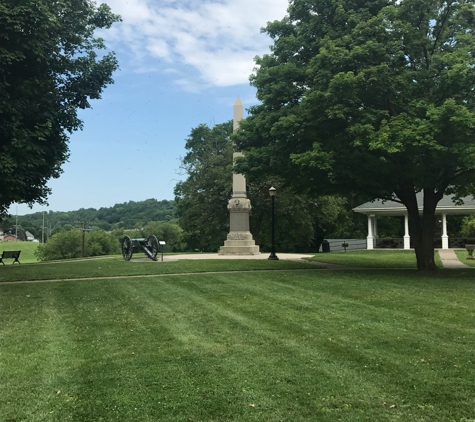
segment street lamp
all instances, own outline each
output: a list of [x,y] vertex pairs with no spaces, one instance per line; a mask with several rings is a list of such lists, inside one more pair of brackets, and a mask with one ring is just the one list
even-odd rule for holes
[[271,253],[268,258],[270,260],[276,260],[280,259],[276,256],[275,251],[275,200],[276,190],[273,186],[269,189],[269,193],[271,197],[272,201],[272,229],[271,234],[272,240]]

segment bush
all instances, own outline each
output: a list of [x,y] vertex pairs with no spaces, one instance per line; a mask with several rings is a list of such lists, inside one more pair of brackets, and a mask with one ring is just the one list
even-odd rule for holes
[[460,231],[460,235],[463,237],[475,237],[475,216],[467,216],[463,218],[461,227]]
[[146,238],[151,235],[155,235],[160,242],[162,240],[166,242],[165,251],[179,252],[184,250],[183,230],[176,224],[165,222],[159,222],[158,221],[149,223],[142,229],[143,237]]
[[99,229],[86,233],[85,252],[85,256],[113,255],[121,252],[120,244],[117,240],[117,238],[110,233],[106,232]]
[[[63,230],[51,236],[45,244],[39,245],[34,255],[41,261],[45,261],[77,258],[81,257],[82,241],[82,230]],[[86,257],[95,256],[116,254],[120,253],[120,245],[115,236],[102,230],[96,230],[85,233],[85,249],[84,254]]]

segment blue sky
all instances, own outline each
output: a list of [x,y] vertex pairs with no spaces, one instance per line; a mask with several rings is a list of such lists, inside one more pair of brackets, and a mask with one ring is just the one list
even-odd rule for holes
[[211,126],[232,119],[234,101],[239,95],[245,108],[257,102],[254,88],[249,85],[248,79],[254,67],[254,57],[269,52],[270,38],[259,32],[266,22],[284,18],[288,4],[286,0],[214,0],[106,0],[113,12],[122,15],[123,22],[116,24],[109,30],[100,33],[109,48],[116,52],[121,69],[114,74],[115,83],[107,87],[101,100],[92,101],[92,109],[81,111],[80,116],[84,123],[84,129],[70,136],[70,160],[63,167],[64,171],[60,178],[51,180],[48,185],[52,190],[47,206],[35,205],[31,210],[26,204],[13,204],[9,213],[21,215],[39,211],[67,211],[82,208],[110,207],[117,203],[155,198],[159,200],[174,198],[173,190],[177,181],[184,178],[179,172],[180,160],[186,153],[184,146],[191,129],[203,123]]

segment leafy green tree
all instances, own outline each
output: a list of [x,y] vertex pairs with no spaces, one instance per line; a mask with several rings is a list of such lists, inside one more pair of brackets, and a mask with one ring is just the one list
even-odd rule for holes
[[227,214],[227,204],[232,191],[232,180],[230,176],[232,163],[232,144],[229,139],[232,132],[232,122],[227,122],[210,128],[204,124],[192,129],[185,146],[188,152],[182,160],[181,169],[188,177],[185,181],[178,182],[174,191],[175,195],[176,209],[180,225],[184,231],[185,240],[192,250],[215,251],[223,244],[229,230],[229,218]]
[[[223,244],[229,231],[229,216],[227,205],[232,193],[232,158],[234,146],[231,140],[232,122],[227,122],[211,128],[203,124],[192,130],[186,144],[187,153],[182,160],[182,170],[189,177],[175,186],[177,210],[180,225],[184,231],[184,237],[190,249],[205,251],[217,251]],[[284,185],[280,177],[262,178],[255,174],[252,179],[247,179],[247,188],[252,207],[250,222],[250,229],[257,244],[261,245],[261,250],[269,250],[271,243],[271,200],[269,194],[269,187],[274,186],[278,189],[276,200],[276,242],[279,251],[306,250],[313,243],[316,227],[326,231],[340,210],[343,203],[334,203],[330,206],[331,201],[317,198],[317,201],[305,195],[297,195],[290,189]]]
[[44,204],[50,191],[46,184],[49,179],[59,177],[62,165],[68,158],[68,135],[81,127],[82,123],[77,114],[77,110],[90,107],[89,99],[99,99],[104,88],[113,81],[111,75],[118,66],[113,52],[98,57],[96,51],[105,48],[103,40],[93,35],[97,29],[108,28],[120,19],[104,4],[97,6],[91,0],[63,0],[59,1],[41,0],[3,0],[0,4],[0,177],[2,181],[0,188],[0,215],[4,215],[11,202],[35,203]]
[[[357,192],[373,198],[390,199],[404,204],[408,211],[410,235],[415,247],[418,270],[435,270],[433,241],[436,206],[444,194],[454,193],[461,196],[471,193],[475,169],[475,36],[475,8],[472,1],[396,0],[291,0],[287,15],[282,20],[269,23],[265,30],[273,39],[271,53],[257,58],[257,68],[251,79],[261,103],[250,110],[251,116],[242,122],[235,141],[246,154],[240,170],[249,175],[262,172],[280,175],[296,189],[317,194]],[[416,194],[423,191],[423,214],[419,215]]]

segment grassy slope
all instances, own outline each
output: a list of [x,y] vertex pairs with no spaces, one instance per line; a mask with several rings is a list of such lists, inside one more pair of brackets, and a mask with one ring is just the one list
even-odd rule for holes
[[[21,252],[19,260],[21,264],[26,263],[32,263],[37,262],[34,252],[40,243],[34,242],[19,242],[7,241],[9,242],[0,241],[0,256],[2,251],[20,250]],[[14,259],[6,259],[4,264],[8,265],[12,263]]]
[[[317,254],[309,260],[351,266],[366,268],[416,268],[416,259],[414,251],[410,250],[359,250],[355,251],[322,253]],[[436,266],[443,267],[437,252],[435,258]]]
[[473,418],[474,329],[473,274],[471,270],[444,271],[436,275],[417,275],[412,271],[361,271],[354,272],[299,271],[295,272],[184,275],[179,277],[5,285],[0,285],[1,326],[0,395],[0,420],[57,421],[354,421],[466,421]]

